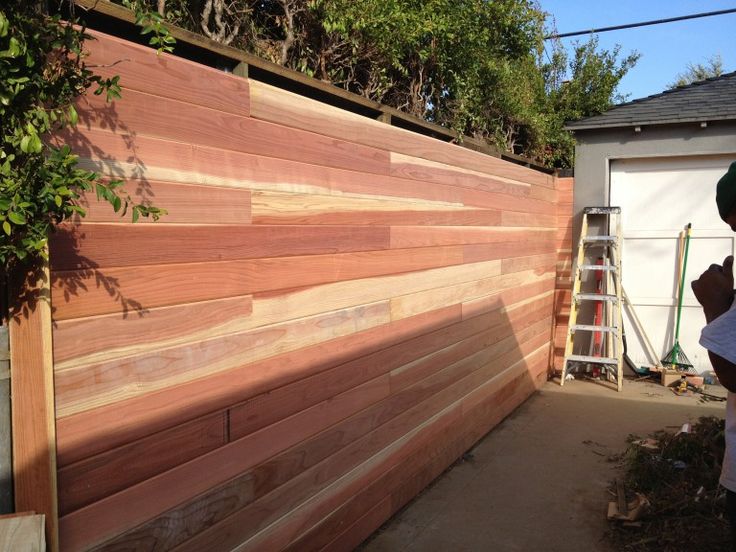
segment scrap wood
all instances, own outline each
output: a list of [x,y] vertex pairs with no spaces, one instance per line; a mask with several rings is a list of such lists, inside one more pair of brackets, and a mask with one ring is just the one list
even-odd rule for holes
[[[618,457],[624,470],[623,488],[630,491],[629,497],[642,496],[650,505],[636,514],[640,517],[631,522],[627,518],[631,508],[636,506],[633,500],[627,503],[625,511],[621,512],[617,500],[609,504],[610,527],[607,536],[612,542],[614,549],[624,552],[713,552],[717,550],[730,550],[730,533],[725,511],[725,494],[718,482],[724,449],[723,435],[724,423],[721,418],[709,417],[685,427],[672,425],[673,431],[657,431],[644,440],[638,436],[630,436],[628,449]],[[618,484],[613,482],[609,492],[618,499]],[[659,450],[642,447],[641,442],[654,446]]]
[[607,518],[610,520],[615,520],[627,522],[636,522],[650,509],[650,503],[646,496],[641,493],[635,493],[635,498],[628,502],[626,501],[624,484],[617,480],[617,502],[609,502]]

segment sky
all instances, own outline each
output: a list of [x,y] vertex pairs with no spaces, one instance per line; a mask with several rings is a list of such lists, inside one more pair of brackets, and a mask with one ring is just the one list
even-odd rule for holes
[[[628,96],[629,101],[664,91],[677,75],[685,71],[688,64],[707,63],[708,59],[717,54],[721,55],[724,72],[736,71],[736,13],[631,29],[599,33],[599,47],[610,50],[620,43],[622,56],[631,51],[637,51],[642,55],[636,65],[622,80],[618,92]],[[553,17],[559,33],[579,31],[594,28],[639,22],[732,8],[736,8],[736,0],[539,0],[542,9]],[[583,36],[561,39],[565,48],[570,48],[575,40],[585,42],[589,37]]]

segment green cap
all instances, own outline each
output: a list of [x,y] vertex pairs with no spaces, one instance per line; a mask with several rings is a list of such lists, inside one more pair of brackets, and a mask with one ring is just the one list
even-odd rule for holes
[[726,218],[736,205],[736,162],[733,162],[726,173],[721,177],[717,184],[716,201],[720,217],[725,221]]

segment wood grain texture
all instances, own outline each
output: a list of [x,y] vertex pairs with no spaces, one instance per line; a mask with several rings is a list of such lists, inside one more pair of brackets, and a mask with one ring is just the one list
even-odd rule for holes
[[121,72],[126,100],[106,105],[97,96],[80,103],[80,128],[57,135],[81,155],[81,165],[123,180],[135,201],[151,201],[172,213],[160,223],[128,224],[89,198],[89,219],[65,222],[51,242],[56,431],[62,544],[68,550],[346,550],[353,547],[533,392],[546,377],[564,318],[570,269],[573,183],[264,86],[101,35],[91,58],[106,66],[118,57],[129,60],[103,70]]
[[249,318],[252,312],[252,296],[242,296],[204,302],[157,308],[134,313],[103,315],[94,317],[55,321],[54,336],[54,357],[56,369],[62,369],[66,366],[90,362],[101,358],[108,359],[134,354],[142,350],[148,350],[154,335],[154,346],[162,341],[175,340],[181,336],[186,339],[194,332],[205,332],[211,336],[220,335],[219,328],[227,328]]
[[71,463],[207,413],[213,410],[242,402],[248,398],[349,361],[372,352],[415,337],[430,333],[438,328],[458,322],[461,318],[460,304],[429,313],[301,349],[256,363],[156,392],[78,414],[57,419],[58,453],[61,464]]
[[59,142],[68,143],[81,157],[81,165],[111,176],[146,182],[164,181],[194,185],[293,193],[311,193],[334,195],[354,194],[362,197],[404,198],[455,203],[462,207],[462,190],[456,187],[343,169],[204,146],[189,144],[137,134],[133,136],[114,134],[103,129],[78,127],[73,132],[67,131],[56,136]]
[[67,466],[62,466],[58,473],[59,487],[59,514],[64,515],[120,491],[226,444],[227,440],[227,418],[225,413],[219,412],[149,436]]
[[339,254],[272,258],[220,262],[215,264],[195,263],[134,267],[88,268],[79,270],[54,272],[52,280],[52,299],[54,307],[54,319],[59,320],[119,312],[135,313],[156,307],[245,295],[275,290],[284,290],[327,283],[422,270],[463,264],[464,246],[422,248],[409,252],[400,249]]
[[41,514],[23,513],[18,515],[14,514],[0,516],[0,550],[10,551],[35,552],[43,552],[47,549],[45,535],[45,516]]
[[60,522],[62,546],[71,549],[86,548],[100,543],[110,537],[133,527],[205,491],[225,482],[303,439],[332,425],[349,412],[376,401],[388,392],[388,378],[384,377],[349,391],[341,400],[321,404],[301,412],[297,417],[288,419],[249,436],[232,442],[197,459],[174,468],[146,481],[63,517]]
[[[328,254],[388,249],[390,245],[389,227],[377,226],[320,226],[186,225],[92,224],[85,223],[74,226],[62,225],[51,237],[52,271],[82,270],[94,264],[95,270],[102,271],[108,267],[159,265],[171,263],[208,263],[253,258]],[[156,249],[141,248],[140,243],[156,243]]]
[[81,124],[89,128],[109,129],[117,134],[136,136],[140,135],[174,140],[188,144],[247,153],[378,174],[389,174],[390,153],[377,149],[350,143],[310,132],[293,129],[274,124],[198,106],[192,104],[132,90],[127,90],[124,101],[117,100],[107,103],[103,97],[86,95],[77,105]]
[[[381,449],[440,410],[450,402],[467,393],[490,374],[503,370],[503,365],[524,354],[520,351],[511,351],[490,364],[486,364],[491,352],[483,351],[448,367],[427,379],[390,397],[319,436],[261,467],[254,468],[256,472],[267,469],[267,476],[254,502],[228,518],[220,508],[219,513],[224,519],[221,524],[214,525],[184,545],[183,550],[198,550],[207,543],[215,549],[225,549],[236,545],[248,528],[254,532],[280,517],[280,513],[323,489],[360,462],[376,454],[382,455]],[[269,492],[286,470],[296,470],[291,479],[284,478],[283,484]],[[337,453],[333,447],[345,447]],[[257,539],[259,546],[269,546]],[[263,481],[262,477],[255,476],[255,481]],[[329,462],[320,462],[329,455]],[[174,511],[167,516],[179,516]],[[196,533],[190,525],[188,532]],[[525,347],[534,347],[532,342]]]
[[56,439],[54,417],[54,392],[51,313],[49,298],[49,268],[45,261],[39,260],[26,271],[17,270],[9,275],[10,285],[10,297],[18,298],[10,313],[8,322],[10,353],[10,386],[11,396],[13,494],[16,512],[32,511],[45,515],[45,531],[47,545],[52,552],[59,551],[57,490]]
[[[95,41],[88,44],[90,54],[84,62],[95,67],[95,73],[105,78],[123,74],[121,84],[125,90],[133,90],[190,103],[240,116],[249,116],[249,81],[166,53],[161,53],[152,48],[134,43],[92,30],[90,34]],[[217,82],[216,92],[212,87],[212,81]]]
[[[464,362],[460,367],[471,370],[469,375],[447,387],[426,401],[398,416],[353,445],[363,452],[349,464],[361,468],[349,470],[328,464],[321,466],[326,475],[308,477],[300,476],[307,488],[300,501],[295,482],[280,487],[278,496],[273,493],[264,497],[265,504],[257,508],[258,501],[202,533],[182,546],[181,550],[196,550],[208,542],[217,549],[226,549],[237,546],[239,538],[242,544],[235,550],[281,549],[306,528],[316,523],[393,465],[403,463],[414,451],[423,436],[441,431],[444,424],[458,423],[457,410],[465,395],[477,386],[477,382],[488,374],[504,370],[495,365],[473,370],[471,366]],[[296,507],[290,516],[278,517],[278,507],[286,500],[292,501]],[[263,528],[242,543],[246,525]],[[451,379],[451,369],[441,376]],[[517,362],[514,366],[525,366],[524,360]],[[433,383],[438,383],[441,378],[435,377]],[[313,494],[308,500],[310,487]],[[422,388],[429,389],[425,383]],[[277,522],[268,524],[272,520]]]
[[[57,321],[57,328],[72,344],[55,343],[55,352],[68,350],[55,365],[59,370],[102,360],[108,360],[212,338],[221,335],[236,333],[255,328],[369,303],[387,300],[394,296],[481,279],[491,274],[497,274],[507,260],[480,262],[423,271],[421,279],[410,273],[344,281],[277,293],[259,293],[252,302],[248,296],[149,310],[142,312]],[[526,268],[538,268],[535,257],[519,258],[519,266]],[[100,335],[85,338],[85,332],[94,328],[99,323]],[[70,355],[68,348],[78,346],[77,355]],[[136,327],[150,331],[134,333]],[[98,351],[90,350],[91,343],[95,343]]]
[[[251,220],[251,190],[230,187],[204,186],[151,180],[143,178],[132,178],[126,180],[122,189],[137,203],[148,202],[158,206],[164,206],[168,213],[159,219],[156,224],[200,224],[209,222],[220,224],[249,224]],[[129,218],[115,212],[109,204],[97,201],[95,193],[85,193],[79,202],[86,212],[84,222],[112,222],[117,223],[128,222]],[[137,224],[145,224],[149,220],[142,217]]]
[[123,400],[241,366],[274,356],[384,324],[391,320],[388,302],[361,306],[231,335],[160,350],[154,353],[128,357],[55,371],[57,416],[64,417],[106,404]]
[[450,165],[456,165],[497,177],[516,178],[523,182],[531,182],[551,188],[547,175],[451,144],[446,143],[397,128],[387,126],[318,102],[251,80],[251,112],[254,117],[291,127],[309,130],[371,146]]

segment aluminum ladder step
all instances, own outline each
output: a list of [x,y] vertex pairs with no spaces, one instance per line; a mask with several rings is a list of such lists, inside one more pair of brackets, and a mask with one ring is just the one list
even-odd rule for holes
[[590,293],[579,293],[574,296],[575,301],[609,301],[615,304],[618,300],[618,296],[610,294]]
[[586,214],[596,215],[600,215],[621,214],[621,207],[613,206],[591,206],[589,207],[585,207],[582,211]]
[[583,237],[583,242],[587,244],[618,245],[618,239],[616,236],[602,235],[594,235],[592,236],[587,236]]
[[583,355],[571,355],[565,358],[565,362],[576,362],[596,364],[613,365],[618,365],[619,361],[617,358],[599,357]]
[[595,265],[581,265],[577,267],[579,271],[589,270],[604,271],[613,272],[617,272],[616,265]]
[[614,326],[602,326],[579,324],[577,324],[569,327],[572,332],[578,330],[584,331],[605,332],[610,332],[615,334],[618,330],[618,328]]

